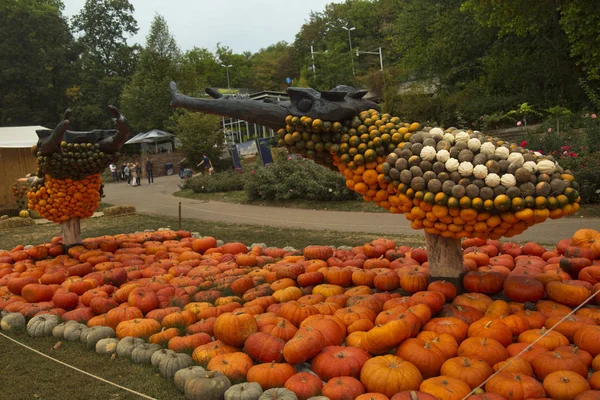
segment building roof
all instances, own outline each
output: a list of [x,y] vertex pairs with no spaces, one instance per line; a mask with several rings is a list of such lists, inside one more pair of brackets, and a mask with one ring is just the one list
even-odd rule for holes
[[0,148],[28,148],[38,143],[39,138],[35,130],[42,129],[49,129],[42,126],[18,126],[16,127],[0,127]]
[[163,140],[168,140],[175,136],[174,134],[160,130],[156,129],[152,129],[152,130],[144,133],[140,133],[128,140],[125,144],[146,143],[154,143]]

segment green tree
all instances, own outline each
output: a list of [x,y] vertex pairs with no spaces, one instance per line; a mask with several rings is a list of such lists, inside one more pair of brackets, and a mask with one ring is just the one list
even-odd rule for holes
[[226,68],[220,65],[230,65],[233,67],[229,67],[229,83],[232,88],[249,88],[252,77],[252,66],[251,57],[252,55],[249,51],[242,54],[236,54],[228,47],[218,43],[217,48],[215,53],[216,59],[221,69],[221,79],[217,79],[216,86],[227,88],[227,72]]
[[561,7],[561,14],[560,23],[568,38],[570,44],[571,56],[573,56],[586,74],[588,79],[595,80],[600,80],[600,53],[598,50],[600,47],[600,14],[598,11],[598,2],[594,0],[571,0]]
[[217,61],[216,56],[208,50],[203,48],[194,48],[185,53],[181,58],[180,62],[181,66],[180,79],[177,83],[180,91],[188,95],[197,97],[198,96],[204,95],[204,89],[209,86],[218,86],[216,82],[222,82],[222,68]]
[[155,128],[164,130],[172,113],[170,104],[169,81],[178,81],[179,73],[180,51],[175,40],[171,34],[165,19],[161,15],[156,15],[152,23],[151,28],[146,40],[146,46],[141,52],[136,71],[131,81],[124,87],[121,98],[123,112],[128,118],[134,128],[141,131],[146,131]]
[[[584,71],[589,79],[600,79],[600,56],[597,51],[600,40],[600,17],[597,11],[597,2],[593,0],[558,0],[522,2],[518,0],[494,0],[482,1],[466,0],[461,9],[471,12],[482,25],[497,28],[500,39],[514,35],[521,37],[541,48],[546,47],[544,57],[537,60],[543,60],[543,65],[553,71],[553,80],[559,83],[559,91],[552,94],[550,100],[556,104],[564,104],[572,99],[579,100],[582,96],[582,92],[575,83]],[[583,69],[575,68],[578,63]]]
[[293,79],[299,75],[294,69],[292,58],[292,49],[286,41],[282,41],[263,49],[251,57],[253,73],[252,76],[252,87],[258,90],[284,90],[288,85],[285,80],[288,76]]
[[73,30],[80,35],[77,42],[81,50],[81,56],[78,63],[80,71],[78,82],[68,91],[73,104],[74,113],[78,115],[74,122],[76,127],[80,129],[92,128],[111,125],[110,117],[106,110],[108,104],[119,106],[119,99],[123,88],[133,74],[140,46],[129,46],[126,42],[127,38],[138,31],[137,23],[133,16],[134,7],[126,0],[86,0],[84,7],[73,19]]
[[169,128],[177,134],[177,138],[181,141],[182,147],[187,159],[195,165],[202,159],[204,153],[214,162],[220,158],[225,144],[223,133],[220,127],[220,118],[217,116],[199,113],[178,109],[169,120]]
[[62,14],[63,4],[57,0],[2,0],[0,4],[0,66],[0,126],[40,124],[53,127],[68,104],[67,89],[71,84],[73,76],[72,64],[77,57],[72,36],[67,23]]

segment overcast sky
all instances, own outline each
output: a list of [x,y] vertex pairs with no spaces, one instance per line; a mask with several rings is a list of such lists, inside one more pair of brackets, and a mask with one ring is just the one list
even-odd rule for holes
[[[342,3],[344,0],[128,0],[135,7],[134,16],[138,23],[139,31],[129,42],[144,45],[152,21],[156,13],[162,15],[167,21],[170,31],[175,38],[181,50],[185,51],[194,47],[205,48],[214,52],[218,43],[228,47],[235,53],[241,53],[245,51],[256,52],[280,41],[293,42],[302,25],[307,22],[311,11],[323,11],[328,3]],[[79,12],[85,3],[85,0],[63,0],[65,7],[64,13],[70,17]]]

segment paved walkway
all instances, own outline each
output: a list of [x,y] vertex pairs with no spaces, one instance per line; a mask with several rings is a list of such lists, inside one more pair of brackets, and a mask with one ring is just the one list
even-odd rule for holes
[[[178,217],[178,202],[182,202],[182,217],[218,222],[256,225],[317,230],[321,229],[348,232],[359,232],[376,233],[382,236],[388,234],[421,236],[422,232],[413,230],[404,216],[381,213],[368,213],[310,210],[257,206],[198,200],[175,197],[171,194],[178,190],[179,179],[177,175],[156,178],[153,185],[148,185],[145,179],[141,186],[133,187],[123,183],[106,183],[104,189],[106,196],[102,201],[116,205],[134,204],[138,212],[152,213],[174,217]],[[564,218],[559,220],[549,220],[542,224],[534,226],[522,234],[509,240],[524,241],[535,241],[539,243],[550,244],[569,237],[578,229],[589,228],[600,230],[600,219]]]

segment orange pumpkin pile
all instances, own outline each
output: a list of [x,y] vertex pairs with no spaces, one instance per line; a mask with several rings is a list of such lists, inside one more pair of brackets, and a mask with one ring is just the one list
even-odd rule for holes
[[34,187],[27,193],[28,203],[28,207],[38,212],[40,216],[53,222],[60,223],[67,221],[72,218],[86,218],[92,216],[94,212],[98,207],[100,203],[102,185],[102,181],[99,174],[92,175],[80,180],[74,180],[70,178],[60,179],[56,179],[46,174],[43,186]]
[[[0,252],[0,310],[24,315],[27,319],[49,313],[92,326],[104,325],[115,329],[117,338],[136,337],[175,351],[190,354],[195,363],[226,375],[231,382],[256,382],[264,389],[284,386],[301,399],[322,395],[332,399],[518,399],[541,398],[566,399],[597,399],[600,388],[600,307],[600,296],[591,296],[600,290],[600,233],[587,228],[547,249],[535,243],[520,244],[475,238],[463,241],[465,274],[463,284],[468,292],[458,295],[454,286],[444,281],[428,282],[427,250],[398,245],[383,238],[349,249],[312,245],[300,251],[247,246],[236,242],[221,245],[212,237],[194,238],[187,232],[166,230],[92,238],[62,254],[59,237],[48,244]],[[571,310],[591,298],[590,303],[575,312]],[[481,385],[486,394],[471,392]]]
[[371,201],[393,213],[402,213],[411,223],[411,227],[449,238],[479,237],[496,239],[518,235],[532,225],[576,213],[579,208],[579,186],[571,172],[563,170],[552,157],[524,149],[517,145],[468,130],[421,127],[419,123],[402,123],[399,118],[373,110],[361,111],[353,120],[335,122],[290,115],[286,118],[286,127],[278,130],[279,144],[333,169],[338,169],[345,177],[347,187],[363,196],[364,201]]

